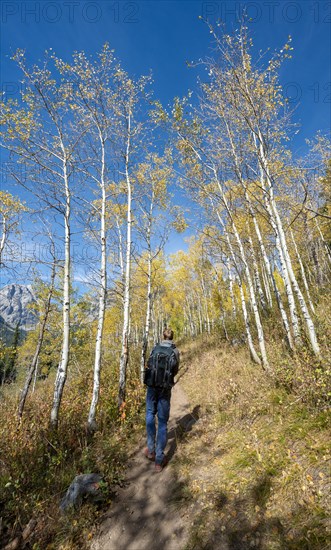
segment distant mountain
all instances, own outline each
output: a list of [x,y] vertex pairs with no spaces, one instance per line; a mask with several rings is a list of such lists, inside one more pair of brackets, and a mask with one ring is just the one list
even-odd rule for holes
[[27,285],[11,284],[0,289],[0,335],[3,341],[9,344],[16,328],[18,325],[21,333],[25,333],[34,328],[37,321],[35,313],[28,307],[30,303],[37,302],[31,286]]

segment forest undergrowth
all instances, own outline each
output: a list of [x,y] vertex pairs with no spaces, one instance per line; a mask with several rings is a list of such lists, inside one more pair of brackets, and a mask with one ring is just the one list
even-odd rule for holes
[[[128,456],[142,430],[143,422],[143,393],[135,372],[130,373],[126,404],[119,417],[117,402],[118,387],[114,362],[104,366],[100,396],[100,411],[97,432],[91,437],[86,428],[93,382],[91,371],[88,375],[84,369],[79,373],[73,371],[66,384],[60,423],[57,432],[49,428],[49,417],[54,381],[52,376],[37,385],[36,390],[29,397],[21,425],[17,417],[18,391],[17,385],[5,389],[5,399],[0,399],[0,416],[2,420],[0,428],[1,449],[0,454],[0,548],[13,541],[13,548],[31,548],[39,550],[86,548],[93,535],[99,514],[111,504],[113,487],[122,482]],[[62,515],[59,507],[62,497],[77,474],[100,473],[103,479],[100,486],[102,501],[97,505],[87,502],[78,510],[72,510]],[[28,524],[34,526],[26,541],[22,540],[22,534],[29,533]]]
[[[182,356],[179,381],[199,419],[188,434],[179,434],[178,446],[172,465],[176,480],[173,489],[173,506],[187,509],[190,537],[185,550],[240,549],[257,548],[261,550],[302,549],[322,550],[328,548],[328,500],[330,492],[330,452],[328,442],[328,395],[331,351],[328,346],[331,339],[327,301],[321,300],[318,313],[320,338],[323,349],[323,360],[315,358],[305,347],[290,356],[272,330],[268,331],[268,349],[274,374],[268,377],[261,367],[252,363],[246,345],[235,339],[228,343],[220,334],[204,335],[178,343]],[[144,432],[144,391],[139,382],[139,355],[132,352],[126,404],[119,417],[117,402],[117,370],[115,361],[107,360],[103,370],[97,433],[88,436],[86,424],[92,387],[92,373],[83,368],[77,372],[73,369],[66,385],[58,432],[49,429],[49,414],[54,381],[52,375],[39,383],[29,397],[21,425],[17,418],[19,382],[5,388],[5,398],[0,401],[1,427],[0,477],[1,545],[17,540],[17,546],[37,550],[69,550],[88,548],[104,510],[110,507],[115,486],[123,482],[128,458]],[[80,509],[62,515],[58,504],[76,475],[91,472],[101,473],[104,499],[99,505],[84,503]],[[30,533],[25,542],[21,537],[24,532]],[[33,529],[26,531],[29,521]]]
[[[326,399],[327,375],[330,353],[321,366],[316,364],[306,351],[291,357],[283,352],[281,346],[273,344],[274,377],[268,378],[263,371],[251,362],[246,348],[227,344],[216,337],[210,338],[201,337],[184,346],[183,367],[186,372],[181,383],[193,407],[199,411],[199,418],[188,435],[184,434],[178,447],[175,464],[177,480],[173,503],[187,507],[187,519],[190,523],[190,538],[185,550],[247,549],[256,548],[263,550],[325,550],[330,547],[330,481],[329,412]],[[330,341],[330,327],[324,334]]]

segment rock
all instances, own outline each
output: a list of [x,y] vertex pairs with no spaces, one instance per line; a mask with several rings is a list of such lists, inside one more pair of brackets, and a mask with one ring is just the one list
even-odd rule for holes
[[26,330],[34,328],[37,321],[35,312],[29,309],[28,305],[37,301],[33,291],[31,285],[26,285],[12,284],[4,287],[0,291],[0,315],[6,324],[13,329],[15,329],[17,325]]
[[20,332],[23,337],[26,332],[35,328],[37,321],[37,317],[34,311],[29,308],[29,304],[36,302],[36,298],[30,285],[11,284],[0,289],[0,334],[1,338],[7,345],[11,344],[16,327],[19,326]]
[[101,475],[91,473],[93,474],[84,474],[76,476],[67,491],[60,504],[60,508],[62,512],[66,512],[70,507],[79,508],[81,505],[85,497],[94,502],[101,502],[104,498],[101,492],[100,483],[102,479]]

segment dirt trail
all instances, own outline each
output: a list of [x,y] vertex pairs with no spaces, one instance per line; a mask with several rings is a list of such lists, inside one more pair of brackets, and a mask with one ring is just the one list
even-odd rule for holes
[[165,550],[180,550],[184,547],[187,535],[185,511],[179,511],[172,501],[173,493],[177,485],[172,461],[176,448],[179,434],[189,430],[196,421],[198,417],[191,411],[186,396],[178,385],[172,390],[171,407],[171,413],[169,422],[168,443],[166,451],[169,461],[168,466],[160,473],[156,473],[154,469],[154,463],[148,461],[143,455],[143,450],[146,444],[145,437],[140,443],[129,463],[124,487],[120,488],[100,528],[100,534],[92,541],[92,550],[146,550],[154,548]]

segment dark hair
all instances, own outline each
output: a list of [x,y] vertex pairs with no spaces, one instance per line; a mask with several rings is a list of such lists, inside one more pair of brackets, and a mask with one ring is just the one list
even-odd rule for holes
[[173,330],[169,328],[165,328],[163,332],[163,336],[165,340],[173,340],[173,336],[174,336]]

